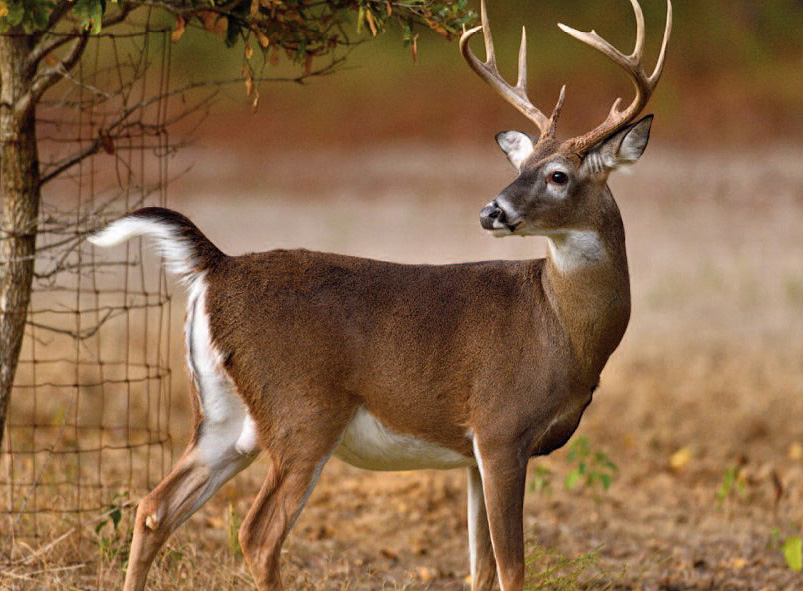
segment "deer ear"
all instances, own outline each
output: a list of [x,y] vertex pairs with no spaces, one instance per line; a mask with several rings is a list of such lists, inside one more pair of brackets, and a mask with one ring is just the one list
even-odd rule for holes
[[646,148],[649,138],[653,115],[648,115],[637,122],[626,127],[608,138],[587,154],[583,164],[589,172],[606,175],[619,167],[635,163],[641,156]]
[[525,160],[533,153],[534,145],[529,136],[524,133],[517,131],[504,131],[496,135],[496,141],[505,153],[512,164],[520,171]]

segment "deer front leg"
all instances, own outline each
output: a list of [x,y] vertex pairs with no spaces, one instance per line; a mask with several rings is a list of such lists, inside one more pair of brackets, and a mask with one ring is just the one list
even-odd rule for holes
[[470,557],[471,591],[491,591],[496,575],[496,566],[490,534],[488,520],[482,486],[482,479],[479,469],[475,467],[468,467],[467,472],[467,513]]
[[524,582],[523,500],[526,476],[527,459],[518,446],[502,447],[492,446],[488,449],[475,439],[474,449],[482,482],[483,493],[498,576],[502,591],[522,591]]

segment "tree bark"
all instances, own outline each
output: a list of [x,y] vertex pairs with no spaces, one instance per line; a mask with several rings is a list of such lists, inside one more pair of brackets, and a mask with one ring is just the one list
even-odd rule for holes
[[28,66],[28,57],[33,47],[33,40],[28,35],[0,35],[0,190],[2,194],[2,208],[0,212],[0,445],[2,444],[10,398],[23,338],[32,285],[35,257],[37,224],[40,202],[40,176],[35,127],[35,100],[24,101],[19,99],[30,95],[34,74]]

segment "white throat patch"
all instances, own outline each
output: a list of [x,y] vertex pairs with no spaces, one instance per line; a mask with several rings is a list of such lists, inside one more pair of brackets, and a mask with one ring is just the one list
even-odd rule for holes
[[550,255],[558,270],[565,274],[580,269],[597,264],[606,258],[607,254],[598,233],[593,231],[569,231],[561,234],[548,237],[548,246]]

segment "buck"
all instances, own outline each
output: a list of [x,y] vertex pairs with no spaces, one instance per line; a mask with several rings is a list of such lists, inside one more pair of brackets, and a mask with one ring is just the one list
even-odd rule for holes
[[[150,565],[167,537],[223,485],[262,453],[268,457],[269,472],[240,530],[238,538],[259,590],[281,590],[280,548],[332,454],[361,469],[388,470],[467,468],[468,526],[472,591],[491,589],[497,576],[503,591],[521,591],[524,579],[523,500],[528,459],[560,448],[575,431],[597,385],[602,368],[623,337],[630,315],[629,280],[623,223],[606,181],[612,170],[635,162],[647,146],[652,116],[633,122],[649,99],[661,74],[672,23],[672,3],[667,0],[666,26],[657,65],[650,76],[643,70],[644,18],[637,0],[630,0],[638,23],[635,50],[626,56],[594,32],[585,33],[560,25],[561,29],[603,53],[626,71],[635,85],[635,99],[623,110],[617,98],[604,122],[587,134],[558,143],[555,129],[565,96],[565,85],[549,118],[531,103],[526,94],[526,33],[522,32],[517,85],[506,83],[498,72],[484,2],[481,9],[482,25],[463,33],[459,48],[471,68],[539,129],[537,141],[521,131],[502,132],[496,140],[520,174],[480,212],[481,227],[497,236],[546,236],[547,258],[527,261],[493,261],[440,266],[399,264],[302,250],[281,250],[238,256],[226,256],[183,215],[163,208],[144,208],[117,220],[89,239],[97,246],[113,246],[140,234],[153,237],[169,268],[186,282],[189,291],[185,331],[195,429],[187,448],[169,475],[139,503],[124,590],[143,590]],[[469,48],[469,40],[482,29],[487,61],[480,61]]]

